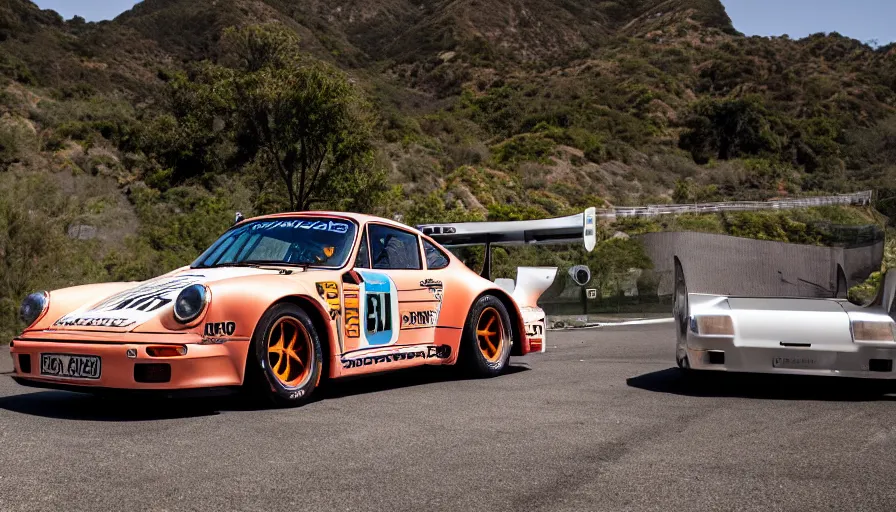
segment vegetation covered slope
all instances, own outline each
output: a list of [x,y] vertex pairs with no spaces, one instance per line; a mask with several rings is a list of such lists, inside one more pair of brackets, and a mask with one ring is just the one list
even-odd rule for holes
[[[245,78],[224,32],[230,27],[275,26],[298,39],[297,61],[337,68],[365,101],[373,155],[362,172],[387,176],[384,189],[349,180],[344,197],[370,192],[347,206],[399,217],[408,223],[458,219],[519,219],[576,212],[587,206],[734,199],[763,199],[782,195],[842,192],[892,183],[896,164],[896,46],[874,48],[833,33],[801,39],[745,37],[735,31],[719,0],[462,0],[458,1],[356,0],[289,2],[285,0],[146,0],[112,22],[86,23],[79,17],[68,21],[25,0],[2,0],[0,10],[0,252],[3,256],[0,325],[11,326],[18,302],[28,290],[96,280],[144,278],[187,262],[227,226],[237,209],[249,215],[289,208],[285,186],[269,177],[238,124],[237,100],[221,91]],[[310,207],[344,207],[331,193]]]

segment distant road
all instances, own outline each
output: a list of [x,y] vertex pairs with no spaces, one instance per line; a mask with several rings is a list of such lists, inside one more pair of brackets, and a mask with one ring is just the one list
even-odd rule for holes
[[549,353],[517,359],[508,375],[488,381],[453,380],[449,371],[414,371],[334,385],[324,399],[295,410],[254,410],[230,399],[122,403],[60,392],[30,390],[0,376],[0,510],[248,510],[493,511],[516,510],[659,511],[684,510],[892,510],[896,497],[896,402],[870,388],[839,380],[746,378],[713,380],[704,385],[686,385],[672,367],[673,326],[662,324],[550,333]]

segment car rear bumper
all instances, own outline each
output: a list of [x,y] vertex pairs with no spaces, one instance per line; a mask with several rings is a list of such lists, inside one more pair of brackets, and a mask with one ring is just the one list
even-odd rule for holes
[[786,347],[762,346],[751,346],[736,342],[731,338],[710,338],[690,335],[687,344],[688,363],[692,369],[699,370],[757,373],[830,376],[872,379],[896,379],[896,348],[877,345],[859,345],[849,342],[834,346]]
[[[107,343],[40,341],[17,339],[10,346],[14,367],[13,377],[19,384],[60,389],[79,390],[171,390],[212,388],[237,386],[242,384],[249,341],[232,341],[215,345],[187,344],[186,354],[173,357],[152,357],[147,352],[148,344],[126,343]],[[77,379],[42,375],[41,354],[58,354],[82,356],[98,356],[101,362],[99,379]]]

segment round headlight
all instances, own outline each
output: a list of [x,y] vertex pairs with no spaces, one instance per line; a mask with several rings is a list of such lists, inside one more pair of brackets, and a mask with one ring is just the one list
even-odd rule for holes
[[208,292],[205,286],[198,284],[194,284],[182,290],[175,300],[174,309],[174,313],[175,319],[182,323],[188,323],[199,317],[202,313],[206,305],[208,298]]
[[44,291],[29,294],[24,300],[20,309],[20,317],[27,326],[31,326],[44,314],[48,307],[49,301],[49,294]]

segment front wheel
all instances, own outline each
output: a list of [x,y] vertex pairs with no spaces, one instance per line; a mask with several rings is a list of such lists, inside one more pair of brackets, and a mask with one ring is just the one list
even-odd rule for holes
[[510,356],[512,345],[512,333],[510,317],[505,306],[496,296],[486,295],[479,298],[471,308],[464,329],[460,346],[459,363],[470,375],[478,377],[493,377],[499,375],[506,367]]
[[254,391],[267,398],[278,406],[296,406],[307,402],[321,380],[323,359],[320,339],[311,319],[305,311],[297,305],[285,303],[276,305],[267,311],[262,317],[254,333],[247,372],[247,384]]

